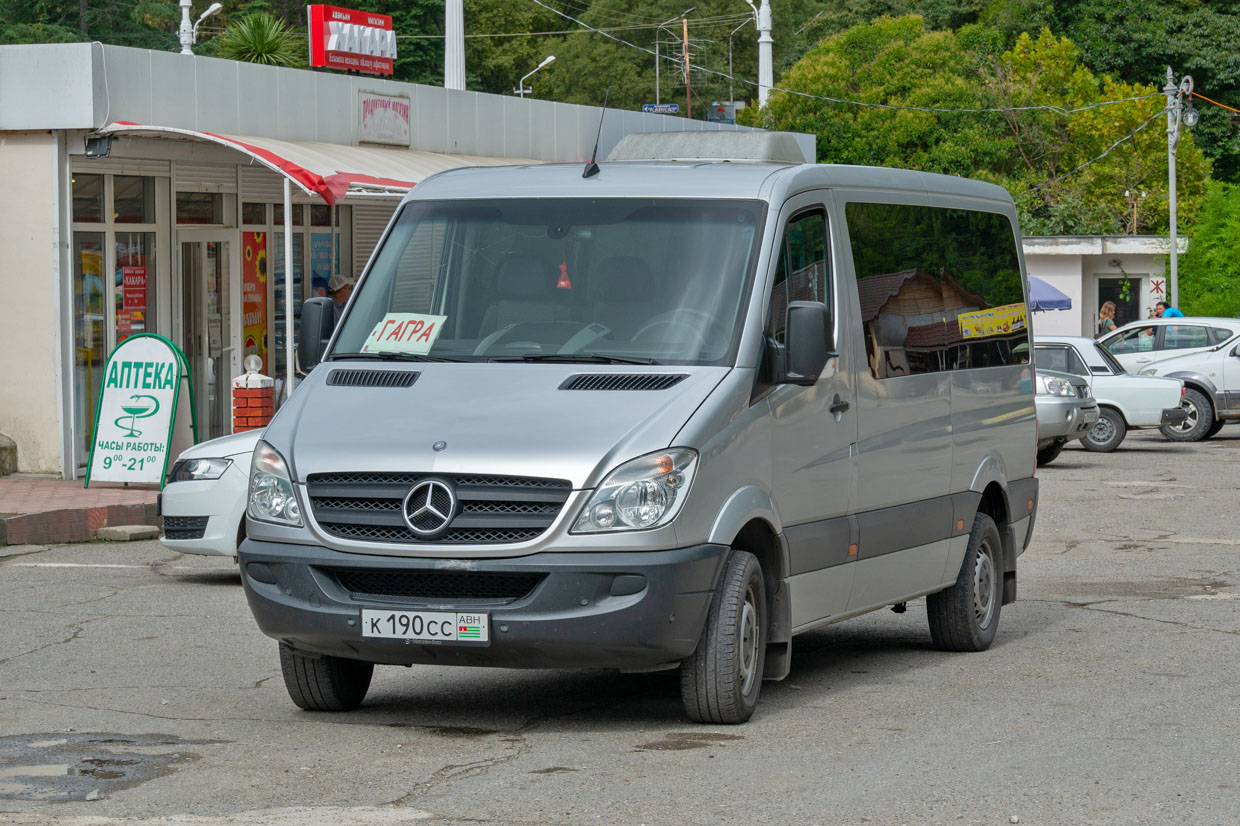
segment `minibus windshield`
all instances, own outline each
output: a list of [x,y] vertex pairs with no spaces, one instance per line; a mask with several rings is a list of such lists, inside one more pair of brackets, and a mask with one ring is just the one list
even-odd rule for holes
[[632,198],[598,199],[498,199],[483,201],[410,202],[402,208],[351,302],[330,357],[340,359],[358,356],[436,360],[664,364],[724,364],[733,361],[766,206],[757,201]]

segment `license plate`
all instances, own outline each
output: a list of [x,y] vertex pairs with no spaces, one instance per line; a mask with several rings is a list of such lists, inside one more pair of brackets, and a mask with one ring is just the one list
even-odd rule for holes
[[489,615],[485,613],[469,612],[424,612],[372,610],[364,609],[361,614],[363,637],[409,640],[424,643],[450,643],[462,645],[489,645]]

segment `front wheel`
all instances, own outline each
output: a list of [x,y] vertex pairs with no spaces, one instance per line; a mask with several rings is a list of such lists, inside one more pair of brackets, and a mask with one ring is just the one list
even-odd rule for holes
[[1181,407],[1186,411],[1186,420],[1178,425],[1167,425],[1160,428],[1160,432],[1170,441],[1185,442],[1200,441],[1214,434],[1209,432],[1215,421],[1213,408],[1209,399],[1200,391],[1190,387],[1185,390],[1181,400]]
[[735,551],[728,560],[712,599],[704,629],[695,653],[681,665],[681,695],[687,716],[694,722],[721,724],[737,724],[747,722],[755,709],[760,691],[764,666],[767,630],[766,594],[761,567],[756,557],[746,551]]
[[995,638],[1001,610],[1003,562],[1002,542],[997,526],[989,515],[980,512],[975,518],[964,559],[955,584],[944,590],[927,596],[927,614],[933,643],[938,650],[975,652],[987,649]]
[[1064,447],[1065,443],[1062,441],[1058,441],[1042,449],[1037,451],[1037,466],[1041,467],[1049,464],[1058,458]]
[[373,674],[373,664],[332,656],[313,657],[299,654],[285,644],[280,643],[280,661],[284,682],[290,698],[302,709],[313,711],[347,711],[357,708],[366,696]]
[[1111,452],[1117,449],[1125,438],[1127,427],[1123,417],[1116,410],[1109,408],[1102,408],[1099,413],[1099,418],[1093,426],[1079,441],[1088,449],[1095,452]]

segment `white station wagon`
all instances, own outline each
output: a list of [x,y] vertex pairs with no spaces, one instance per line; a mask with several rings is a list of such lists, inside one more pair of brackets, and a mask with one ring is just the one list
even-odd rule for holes
[[1094,425],[1080,440],[1087,449],[1099,452],[1111,452],[1118,448],[1129,429],[1154,428],[1183,423],[1187,414],[1180,404],[1185,387],[1180,380],[1129,374],[1111,354],[1091,338],[1067,336],[1035,336],[1035,357],[1038,370],[1055,370],[1082,376],[1088,382],[1099,407],[1099,417]]

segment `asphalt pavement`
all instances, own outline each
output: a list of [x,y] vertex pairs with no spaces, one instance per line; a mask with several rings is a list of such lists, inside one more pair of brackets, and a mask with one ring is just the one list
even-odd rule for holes
[[985,654],[947,654],[932,649],[922,600],[900,615],[885,610],[796,638],[791,677],[765,686],[755,718],[739,728],[685,723],[674,676],[578,672],[382,667],[361,710],[336,715],[301,712],[289,701],[280,677],[276,644],[256,631],[231,560],[177,555],[151,542],[0,549],[0,806],[0,823],[59,826],[172,825],[605,824],[1234,824],[1240,821],[1240,562],[1236,545],[1240,493],[1240,426],[1229,426],[1207,444],[1170,444],[1156,434],[1132,433],[1117,453],[1101,456],[1073,446],[1040,474],[1042,493],[1035,542],[1020,560],[1019,601],[1004,608],[997,641]]

